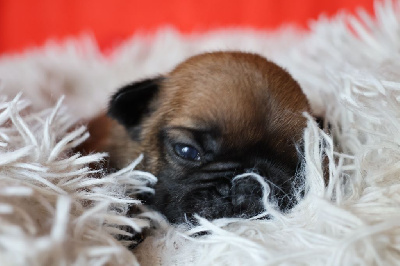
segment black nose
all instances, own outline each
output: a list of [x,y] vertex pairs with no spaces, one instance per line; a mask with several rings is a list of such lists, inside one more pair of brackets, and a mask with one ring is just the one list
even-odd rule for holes
[[[262,201],[265,192],[269,192],[268,198],[272,201],[277,204],[277,206],[281,211],[285,211],[289,209],[294,205],[296,200],[293,195],[294,185],[296,184],[295,175],[295,169],[290,169],[287,167],[269,162],[262,163],[258,163],[254,166],[245,168],[243,173],[247,173],[250,175],[239,179],[235,182],[232,183],[231,195],[235,213],[240,212],[246,209],[248,213],[256,214],[262,212],[264,208]],[[259,174],[269,187],[269,191],[264,191],[264,186],[250,173]]]
[[234,213],[241,213],[245,212],[248,213],[255,214],[262,211],[261,201],[262,197],[262,186],[254,177],[250,176],[246,176],[239,179],[235,179],[232,183],[231,194],[232,204],[234,208]]

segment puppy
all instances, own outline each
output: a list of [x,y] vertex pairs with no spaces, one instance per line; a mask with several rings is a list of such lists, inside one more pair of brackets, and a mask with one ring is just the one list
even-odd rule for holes
[[261,185],[251,177],[232,181],[236,175],[253,171],[264,177],[272,190],[270,196],[275,199],[282,210],[289,208],[295,203],[291,200],[292,184],[299,162],[298,151],[295,146],[300,142],[306,122],[302,112],[310,112],[308,101],[297,82],[282,68],[258,55],[239,52],[216,52],[203,54],[192,57],[180,64],[169,74],[145,80],[127,85],[116,92],[109,104],[108,117],[102,116],[91,123],[90,130],[96,135],[84,149],[89,150],[104,150],[109,152],[111,167],[120,168],[126,165],[143,153],[144,157],[139,169],[151,172],[158,177],[158,182],[155,186],[155,196],[146,200],[150,205],[165,215],[171,223],[180,223],[189,220],[196,214],[209,219],[225,217],[250,217],[263,211]]

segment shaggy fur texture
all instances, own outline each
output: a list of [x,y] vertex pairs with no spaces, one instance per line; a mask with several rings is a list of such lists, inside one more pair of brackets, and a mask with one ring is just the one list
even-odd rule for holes
[[[400,75],[399,40],[400,24],[399,2],[387,1],[376,5],[376,20],[361,12],[360,19],[342,14],[331,20],[322,18],[311,24],[312,32],[306,33],[288,29],[274,33],[250,32],[220,32],[185,38],[170,30],[161,31],[152,41],[136,36],[118,48],[107,58],[103,57],[89,39],[59,45],[50,44],[44,48],[21,55],[4,57],[0,60],[0,76],[2,93],[0,108],[0,265],[135,265],[138,261],[146,265],[398,265],[400,261],[400,140]],[[71,148],[88,137],[79,122],[98,113],[113,90],[126,82],[167,71],[187,56],[203,51],[235,49],[258,52],[285,67],[301,84],[314,109],[324,116],[331,125],[332,135],[324,134],[311,120],[304,134],[305,162],[298,178],[304,178],[307,192],[304,198],[290,213],[284,214],[274,211],[274,203],[265,201],[271,220],[239,219],[223,219],[208,221],[199,217],[200,225],[194,228],[171,227],[156,213],[144,212],[141,217],[125,218],[128,205],[139,204],[133,196],[157,180],[151,175],[133,170],[135,163],[115,174],[96,173],[88,167],[88,163],[102,161],[103,153],[83,156],[71,153]],[[139,231],[149,225],[148,216],[154,225],[153,233],[132,253],[123,246],[133,243],[115,240],[114,234],[131,234],[119,225],[127,225]],[[324,186],[322,164],[325,157],[329,163],[329,183]],[[200,231],[209,231],[208,235],[196,236]],[[65,101],[57,101],[65,93]],[[264,183],[266,195],[270,188]]]

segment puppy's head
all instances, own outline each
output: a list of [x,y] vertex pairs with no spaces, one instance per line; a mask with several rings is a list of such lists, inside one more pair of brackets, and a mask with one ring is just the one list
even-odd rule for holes
[[191,58],[179,65],[168,75],[131,84],[123,88],[115,94],[110,103],[109,115],[124,126],[136,148],[134,152],[126,152],[125,156],[133,159],[140,153],[144,153],[145,157],[141,168],[154,174],[160,179],[155,188],[154,206],[159,210],[172,222],[180,222],[196,213],[210,219],[224,217],[248,217],[264,211],[261,203],[262,191],[259,183],[250,178],[232,181],[236,175],[248,172],[255,172],[264,177],[271,186],[272,195],[283,210],[290,205],[291,184],[299,161],[295,144],[300,141],[307,120],[301,114],[305,111],[310,111],[307,100],[298,84],[288,73],[278,66],[257,55],[237,52],[219,52],[199,55]]

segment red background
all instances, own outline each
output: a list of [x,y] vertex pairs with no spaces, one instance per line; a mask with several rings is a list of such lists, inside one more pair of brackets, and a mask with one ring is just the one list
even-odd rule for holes
[[159,26],[172,25],[183,33],[200,32],[221,27],[252,27],[258,29],[273,29],[283,24],[288,23],[296,24],[301,27],[307,27],[307,21],[315,19],[322,13],[332,15],[342,8],[354,13],[357,7],[362,7],[372,14],[373,0],[196,0],[140,0],[0,0],[0,54],[8,52],[16,52],[28,47],[42,45],[47,38],[63,39],[68,36],[72,36],[87,32],[93,34],[102,49],[109,48],[136,32],[154,32]]

